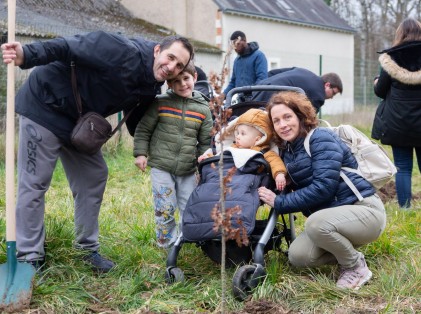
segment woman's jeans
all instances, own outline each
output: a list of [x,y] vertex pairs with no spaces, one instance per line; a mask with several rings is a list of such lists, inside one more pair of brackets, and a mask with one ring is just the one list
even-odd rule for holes
[[[414,154],[413,153],[414,147],[406,147],[392,146],[393,155],[395,164],[398,170],[395,178],[398,203],[401,208],[410,208],[412,195],[411,191],[412,181],[413,159]],[[421,146],[419,147],[415,147],[415,150],[419,169],[421,170]]]
[[291,244],[288,255],[290,263],[297,267],[313,267],[328,264],[332,264],[337,263],[345,268],[351,268],[355,266],[360,258],[360,254],[355,248],[375,241],[381,234],[384,230],[386,225],[386,217],[384,205],[378,196],[375,194],[353,204],[324,209],[318,211],[309,216],[305,224],[304,230]]

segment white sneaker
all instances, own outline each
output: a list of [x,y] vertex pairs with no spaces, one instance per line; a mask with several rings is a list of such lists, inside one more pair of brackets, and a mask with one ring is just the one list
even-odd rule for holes
[[338,279],[337,284],[337,288],[348,289],[352,289],[357,290],[372,278],[372,272],[368,268],[363,254],[360,252],[360,257],[358,261],[357,265],[352,268],[341,268],[341,272]]

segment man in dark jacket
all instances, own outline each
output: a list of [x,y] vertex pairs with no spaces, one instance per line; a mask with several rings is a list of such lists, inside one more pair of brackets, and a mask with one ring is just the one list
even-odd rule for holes
[[259,46],[257,42],[252,42],[248,43],[245,34],[240,31],[236,31],[230,36],[231,44],[238,55],[234,61],[233,69],[230,81],[223,93],[225,95],[233,88],[238,87],[254,85],[256,82],[267,78],[267,68],[268,70],[267,60],[263,52],[259,50]]
[[[343,90],[341,78],[335,73],[328,73],[321,76],[321,77],[306,69],[297,67],[293,67],[289,68],[284,68],[272,70],[268,73],[268,78],[264,80],[257,82],[257,85],[274,85],[296,87],[303,89],[316,111],[317,113],[326,100],[324,99],[331,99],[338,93],[342,93]],[[268,102],[274,91],[262,91],[253,93],[252,101],[261,101]]]
[[[130,39],[120,35],[100,31],[66,38],[60,38],[29,44],[22,46],[19,42],[7,43],[1,46],[4,64],[14,62],[23,69],[35,68],[20,89],[16,97],[16,112],[20,115],[19,132],[20,136],[18,158],[18,191],[16,207],[16,236],[18,260],[29,262],[37,269],[45,263],[44,195],[48,189],[57,160],[61,160],[74,197],[76,247],[85,251],[84,260],[92,265],[93,269],[99,272],[108,272],[115,264],[99,254],[98,227],[98,217],[108,175],[108,170],[101,151],[91,156],[76,151],[70,142],[70,134],[78,118],[77,106],[72,92],[70,63],[75,64],[79,92],[82,100],[83,113],[93,111],[105,117],[121,111],[129,111],[140,103],[138,110],[142,111],[147,103],[152,101],[164,81],[175,77],[183,70],[193,56],[193,48],[186,38],[175,36],[167,37],[160,44],[140,38]],[[133,131],[138,121],[139,115],[135,112],[130,116],[131,122],[127,121],[129,129]]]

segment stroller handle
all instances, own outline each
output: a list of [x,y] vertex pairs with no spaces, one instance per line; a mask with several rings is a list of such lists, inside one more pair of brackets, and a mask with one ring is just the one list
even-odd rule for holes
[[230,90],[226,96],[225,104],[225,108],[229,108],[231,106],[232,98],[235,94],[242,93],[247,94],[247,93],[251,95],[252,90],[253,91],[294,91],[300,93],[305,94],[304,90],[298,87],[287,86],[275,85],[257,85],[253,86],[249,86],[237,87]]

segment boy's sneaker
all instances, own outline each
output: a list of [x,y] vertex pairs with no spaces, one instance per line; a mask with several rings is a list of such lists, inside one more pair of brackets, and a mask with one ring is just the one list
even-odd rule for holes
[[107,259],[102,256],[96,251],[89,253],[83,257],[83,260],[88,263],[91,264],[93,270],[100,273],[106,273],[110,271],[115,265],[112,261]]
[[369,281],[372,276],[372,272],[368,268],[363,254],[361,252],[358,261],[357,265],[352,268],[341,268],[341,272],[338,279],[337,284],[338,288],[358,290],[364,284]]

